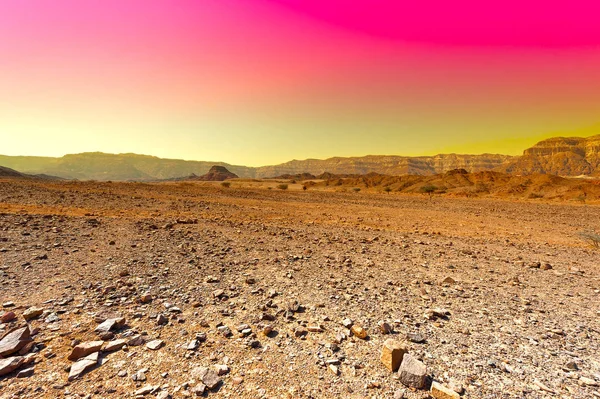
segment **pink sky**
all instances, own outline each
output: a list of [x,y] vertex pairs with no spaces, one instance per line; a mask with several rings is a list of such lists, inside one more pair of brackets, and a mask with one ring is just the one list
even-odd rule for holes
[[83,151],[134,152],[192,159],[209,159],[250,164],[264,164],[297,158],[384,153],[415,155],[443,151],[474,152],[517,152],[532,141],[559,132],[574,134],[600,122],[600,7],[591,1],[411,1],[189,0],[167,1],[135,0],[6,0],[0,6],[0,134],[12,137],[2,153],[52,155]]

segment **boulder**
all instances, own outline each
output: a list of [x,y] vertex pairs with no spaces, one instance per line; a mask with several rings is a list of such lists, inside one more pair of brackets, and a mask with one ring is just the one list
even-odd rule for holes
[[397,371],[401,364],[404,356],[407,352],[406,347],[401,343],[393,339],[387,339],[383,345],[380,359],[386,368],[392,372]]
[[17,328],[10,330],[0,341],[0,357],[5,357],[18,351],[23,348],[26,344],[32,341],[31,332],[28,326],[24,326],[26,327]]
[[409,387],[420,389],[425,388],[427,377],[427,366],[409,354],[405,354],[403,358],[402,362],[398,371],[399,379],[403,384]]

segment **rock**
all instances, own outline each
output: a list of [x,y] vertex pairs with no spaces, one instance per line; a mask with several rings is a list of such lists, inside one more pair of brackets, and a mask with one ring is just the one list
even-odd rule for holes
[[442,282],[442,284],[449,284],[449,285],[457,283],[455,282],[457,281],[453,278],[448,276]]
[[541,271],[542,270],[551,270],[553,268],[551,264],[547,263],[545,263],[540,266]]
[[210,390],[214,389],[221,383],[221,379],[218,376],[214,371],[209,370],[204,376],[202,379],[202,381]]
[[38,317],[43,313],[43,309],[41,308],[31,307],[24,311],[23,315],[24,319],[28,321],[34,319]]
[[10,373],[18,368],[24,363],[25,359],[24,357],[20,356],[14,356],[16,357],[12,357],[4,359],[0,359],[0,376]]
[[310,332],[322,332],[324,331],[322,327],[315,325],[310,325],[312,326],[308,326],[307,329]]
[[127,341],[127,345],[130,346],[139,346],[144,344],[145,342],[145,340],[143,336],[139,334],[133,336]]
[[439,318],[444,319],[448,319],[449,315],[450,317],[450,313],[448,310],[436,308],[437,309],[428,309],[425,313],[425,317],[430,320],[435,320]]
[[294,336],[298,338],[305,336],[308,334],[308,330],[304,327],[302,326],[298,326],[294,331]]
[[412,342],[415,343],[424,343],[426,340],[426,338],[422,335],[418,333],[408,333],[407,335],[407,339]]
[[404,356],[408,352],[405,346],[399,342],[393,339],[387,339],[383,345],[380,359],[386,368],[392,372],[397,371],[401,364]]
[[346,319],[342,320],[342,325],[347,328],[349,328],[353,325],[353,321],[350,319],[348,318],[344,318]]
[[461,398],[459,394],[435,381],[433,381],[430,392],[432,397],[436,399],[457,399]]
[[101,349],[106,352],[111,352],[116,351],[120,349],[124,346],[125,346],[127,341],[124,339],[118,339],[116,340],[105,343],[107,344]]
[[6,302],[4,302],[2,306],[5,308],[12,307],[16,306],[15,305],[14,302],[10,301]]
[[421,389],[425,386],[427,377],[427,367],[423,363],[407,353],[404,356],[398,372],[399,380],[406,386],[414,388]]
[[205,367],[197,367],[192,369],[190,373],[193,378],[200,379],[204,385],[210,389],[214,389],[221,383],[221,379],[218,377],[217,373]]
[[147,385],[135,391],[134,395],[138,396],[139,395],[144,396],[153,392],[159,389],[159,387],[157,386]]
[[145,304],[151,302],[152,300],[152,295],[149,293],[145,293],[140,296],[140,302]]
[[80,378],[86,371],[98,364],[98,352],[95,352],[81,359],[76,362],[71,366],[68,378],[69,381]]
[[192,389],[192,393],[193,393],[197,396],[203,396],[205,392],[207,387],[203,383],[199,383]]
[[579,383],[584,386],[596,386],[600,385],[594,380],[583,376],[579,378]]
[[160,326],[168,324],[168,318],[161,314],[160,313],[157,317],[156,321],[157,325],[161,325]]
[[229,367],[226,365],[215,365],[215,370],[218,376],[224,375],[228,373],[229,373]]
[[157,350],[161,348],[164,344],[164,341],[157,339],[158,340],[153,340],[147,343],[146,346],[148,348],[152,350]]
[[358,338],[362,339],[366,339],[368,335],[366,330],[360,326],[354,325],[351,327],[351,330],[352,334]]
[[382,334],[390,334],[393,332],[393,328],[392,327],[389,323],[383,321],[379,321],[381,322],[378,322],[378,326]]
[[16,376],[18,378],[26,378],[32,376],[34,373],[34,367],[29,367],[19,371]]
[[68,360],[75,361],[92,353],[97,352],[103,347],[104,341],[90,341],[82,343],[77,345],[73,348],[71,353],[68,357]]
[[336,365],[330,364],[328,367],[328,368],[332,374],[337,375],[335,376],[339,375],[339,369]]
[[4,323],[8,323],[12,321],[16,318],[16,314],[14,312],[10,311],[8,312],[4,312],[0,318],[0,322]]
[[172,399],[172,395],[171,395],[166,391],[161,391],[156,395],[156,399]]
[[105,333],[115,329],[117,329],[121,327],[125,324],[125,319],[121,317],[119,318],[114,318],[108,319],[106,320],[96,327],[95,332],[98,333]]
[[16,352],[20,350],[28,343],[32,341],[31,332],[28,326],[24,327],[16,328],[9,331],[0,341],[0,357],[5,357]]
[[45,318],[44,322],[47,323],[53,323],[59,321],[60,319],[56,313],[51,313]]

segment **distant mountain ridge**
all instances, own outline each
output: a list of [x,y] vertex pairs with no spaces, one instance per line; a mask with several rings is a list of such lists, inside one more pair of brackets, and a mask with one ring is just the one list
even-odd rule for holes
[[219,162],[193,161],[160,158],[153,156],[128,153],[124,154],[109,154],[97,152],[66,155],[62,157],[8,156],[0,155],[0,165],[28,174],[46,174],[63,178],[84,180],[149,181],[172,179],[194,175],[199,176],[206,175],[212,166],[222,166],[241,178],[266,178],[284,175],[296,175],[307,173],[317,176],[326,172],[340,175],[376,173],[388,175],[434,175],[456,169],[463,169],[470,173],[493,170],[513,174],[552,174],[564,176],[577,176],[581,175],[600,176],[600,134],[589,138],[561,137],[544,140],[525,150],[522,156],[513,156],[497,154],[464,155],[460,154],[446,154],[413,157],[403,156],[371,155],[359,157],[336,157],[325,159],[294,160],[277,165],[250,167]]
[[523,156],[516,158],[511,162],[497,169],[506,173],[527,175],[536,173],[566,176],[578,176],[583,175],[600,176],[600,134],[586,138],[576,137],[557,137],[544,140],[525,150]]

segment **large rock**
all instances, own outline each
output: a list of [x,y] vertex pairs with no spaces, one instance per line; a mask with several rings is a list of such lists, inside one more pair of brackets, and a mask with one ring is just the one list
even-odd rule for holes
[[201,380],[204,385],[210,390],[214,389],[219,386],[222,381],[218,376],[216,372],[205,367],[195,367],[191,372],[192,377]]
[[117,318],[113,318],[109,319],[106,320],[96,327],[95,332],[100,334],[101,333],[106,333],[112,330],[117,329],[121,327],[125,324],[125,319],[121,317]]
[[407,352],[406,347],[401,343],[393,339],[387,339],[382,348],[381,356],[380,358],[382,363],[392,372],[396,371],[399,368],[404,356]]
[[97,351],[81,359],[76,362],[71,366],[68,378],[69,381],[80,378],[85,372],[93,367],[98,364],[99,355]]
[[431,387],[431,396],[436,399],[459,399],[460,395],[454,391],[444,386],[439,383],[434,381]]
[[398,373],[400,381],[405,385],[409,387],[420,389],[425,387],[427,379],[427,366],[409,354],[405,354],[399,369]]
[[126,345],[127,341],[124,339],[118,339],[116,340],[110,341],[106,343],[106,344],[102,350],[106,352],[111,352],[116,351],[120,349],[124,346]]
[[31,307],[26,310],[23,314],[24,319],[28,321],[34,319],[38,317],[43,313],[43,308]]
[[30,342],[32,341],[31,332],[28,326],[23,327],[10,330],[0,341],[0,357],[5,357],[16,352],[17,352]]
[[71,353],[68,357],[68,360],[75,361],[92,353],[97,352],[101,349],[104,342],[102,341],[90,341],[88,342],[84,342],[77,345],[73,348]]
[[24,357],[20,356],[15,356],[17,357],[12,357],[4,359],[0,359],[0,376],[11,373],[13,371],[20,367],[24,362]]

